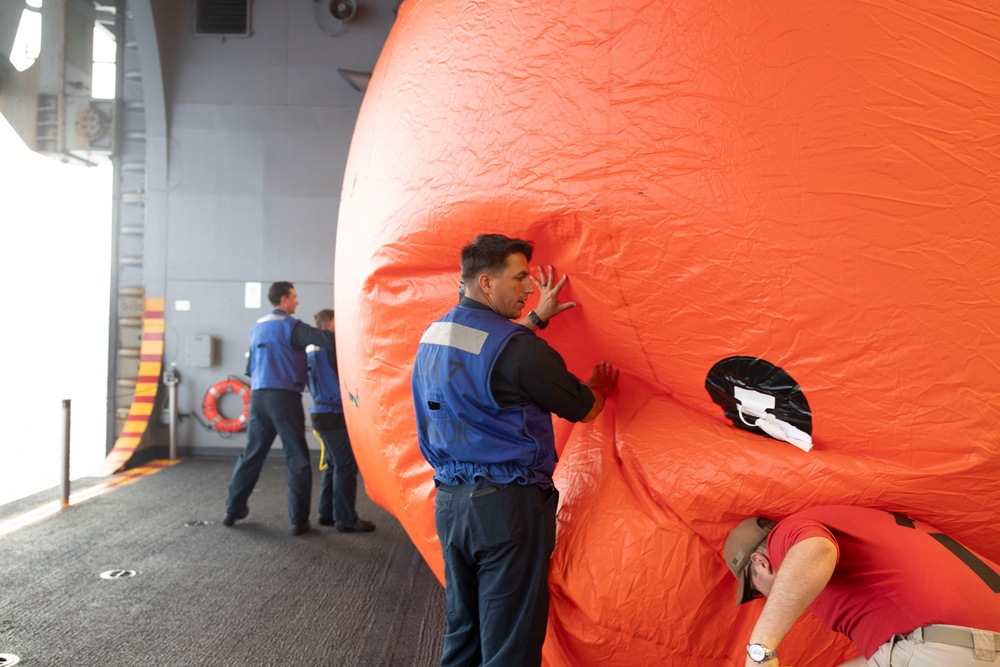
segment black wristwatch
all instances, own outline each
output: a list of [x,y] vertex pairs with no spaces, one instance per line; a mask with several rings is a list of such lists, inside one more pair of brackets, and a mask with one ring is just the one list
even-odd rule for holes
[[770,660],[777,659],[777,652],[761,644],[753,643],[747,645],[746,651],[751,660],[759,664]]
[[548,326],[548,321],[542,321],[535,312],[534,310],[528,312],[528,318],[540,331]]

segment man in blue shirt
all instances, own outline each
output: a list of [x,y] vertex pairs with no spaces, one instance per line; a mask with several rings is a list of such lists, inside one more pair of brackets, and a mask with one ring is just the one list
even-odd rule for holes
[[[318,521],[321,525],[332,526],[339,532],[370,532],[376,529],[374,524],[359,518],[355,509],[358,467],[354,455],[346,426],[337,366],[335,350],[311,346],[307,348],[309,388],[314,402],[310,412],[312,424],[323,445],[325,466],[322,470],[318,515]],[[331,332],[335,331],[335,312],[331,309],[324,309],[315,314],[314,321],[317,328]]]
[[[618,373],[603,361],[595,366],[592,377],[584,384],[569,372],[561,356],[534,332],[547,326],[549,318],[577,304],[557,301],[567,276],[556,282],[552,266],[537,279],[530,275],[531,242],[496,234],[480,235],[461,251],[463,294],[458,305],[424,332],[417,352],[412,379],[419,447],[433,469],[437,489],[435,519],[445,563],[447,626],[441,665],[540,666],[549,605],[548,578],[549,560],[555,544],[555,519],[558,495],[552,481],[556,457],[551,413],[573,422],[589,422],[599,414],[616,386]],[[541,290],[539,305],[518,323],[522,311],[536,284]]]
[[332,350],[335,344],[334,333],[314,328],[293,317],[298,305],[296,292],[292,283],[282,281],[271,284],[267,296],[275,310],[258,320],[251,330],[247,373],[251,378],[251,401],[246,448],[238,459],[230,482],[222,525],[231,526],[249,514],[248,501],[276,435],[281,437],[287,469],[289,515],[292,535],[302,535],[312,530],[309,521],[312,476],[308,447],[305,437],[305,416],[300,396],[307,383],[307,364],[306,347],[310,345]]

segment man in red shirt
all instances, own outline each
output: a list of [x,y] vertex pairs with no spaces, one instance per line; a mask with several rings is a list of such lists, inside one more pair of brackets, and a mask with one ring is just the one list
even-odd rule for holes
[[976,554],[931,526],[897,513],[850,506],[822,506],[797,512],[777,523],[755,516],[743,521],[729,534],[724,547],[725,560],[738,582],[737,605],[761,595],[768,598],[748,640],[746,666],[778,667],[777,647],[796,620],[808,607],[821,622],[852,639],[864,656],[844,663],[841,667],[983,667],[1000,664],[1000,566]]

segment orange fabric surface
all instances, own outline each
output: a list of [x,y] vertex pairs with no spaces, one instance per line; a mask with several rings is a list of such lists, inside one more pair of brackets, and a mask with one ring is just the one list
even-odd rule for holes
[[[935,525],[992,560],[1000,559],[1000,138],[1000,9],[986,0],[908,4],[890,1],[728,3],[621,0],[548,3],[502,0],[406,0],[372,79],[353,138],[339,220],[335,283],[339,364],[349,403],[347,423],[369,495],[398,518],[440,579],[443,567],[434,528],[431,471],[417,449],[409,376],[420,335],[457,301],[459,249],[479,232],[499,232],[536,241],[535,263],[552,264],[570,277],[562,298],[580,303],[541,332],[581,378],[602,358],[622,369],[618,392],[595,423],[556,425],[562,456],[556,475],[561,495],[558,542],[549,581],[553,596],[544,657],[547,665],[742,665],[746,638],[761,602],[735,607],[735,583],[720,555],[725,534],[743,517],[759,513],[776,519],[808,504],[845,503],[902,511]],[[705,376],[716,362],[734,355],[758,356],[782,368],[798,382],[812,410],[813,451],[735,428],[705,391]],[[781,646],[782,665],[819,667],[856,654],[852,645],[805,616]]]

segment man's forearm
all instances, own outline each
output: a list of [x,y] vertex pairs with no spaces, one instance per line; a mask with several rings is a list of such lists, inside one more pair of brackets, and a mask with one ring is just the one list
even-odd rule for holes
[[[812,537],[794,545],[787,553],[778,570],[762,611],[749,638],[749,643],[759,643],[776,650],[794,623],[825,587],[832,576],[838,557],[836,545],[823,537]],[[747,664],[754,664],[748,659]]]
[[313,327],[303,322],[299,322],[292,330],[292,336],[291,340],[293,348],[299,350],[303,350],[311,344],[324,349],[335,349],[335,336],[331,332]]
[[606,404],[607,398],[616,388],[618,375],[618,371],[605,361],[601,361],[594,367],[594,371],[591,377],[585,384],[590,390],[595,400],[591,409],[581,422],[585,423],[593,420],[600,414]]
[[605,402],[605,397],[600,391],[594,388],[590,387],[591,392],[594,397],[594,403],[587,415],[581,420],[581,423],[586,423],[591,421],[597,417],[603,409]]

